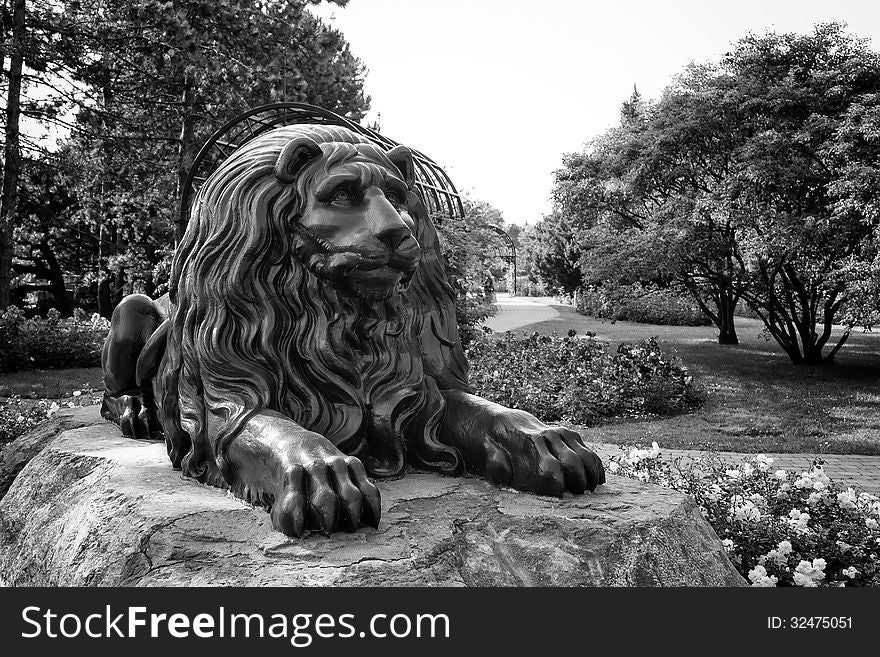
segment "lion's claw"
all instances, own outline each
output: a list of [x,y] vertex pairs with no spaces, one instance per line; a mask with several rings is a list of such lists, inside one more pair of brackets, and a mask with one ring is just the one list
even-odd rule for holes
[[517,422],[517,415],[499,422],[486,441],[483,468],[487,477],[496,484],[509,485],[520,490],[559,497],[566,491],[580,495],[586,490],[592,491],[599,485],[605,483],[604,467],[598,456],[584,445],[578,433],[562,427],[531,426]]
[[377,527],[381,516],[380,495],[375,485],[367,479],[363,466],[357,458],[343,455],[335,455],[314,460],[304,465],[293,465],[286,472],[281,487],[272,506],[271,515],[273,527],[289,536],[301,537],[306,529],[317,530],[326,535],[341,530],[352,532],[357,530],[362,524]]
[[102,409],[102,414],[105,418],[118,423],[124,436],[140,440],[146,440],[158,437],[161,431],[154,405],[151,401],[140,395],[132,395],[124,394],[117,397],[110,397],[105,394]]

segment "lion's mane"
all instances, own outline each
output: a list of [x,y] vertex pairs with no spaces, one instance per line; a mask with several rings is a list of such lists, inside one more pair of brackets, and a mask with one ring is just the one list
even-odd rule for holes
[[[371,307],[328,290],[297,256],[297,223],[304,210],[312,181],[333,166],[364,155],[392,171],[397,170],[381,150],[354,132],[332,126],[298,125],[268,131],[235,151],[205,182],[194,203],[188,227],[174,257],[170,290],[172,307],[166,352],[156,383],[162,421],[171,463],[202,482],[233,484],[234,476],[226,457],[227,449],[253,415],[264,410],[280,412],[306,428],[326,436],[344,452],[360,457],[374,475],[398,473],[407,462],[453,475],[463,471],[461,454],[437,439],[446,406],[436,386],[466,388],[466,368],[457,339],[454,314],[450,319],[451,293],[440,264],[435,230],[414,193],[409,200],[416,206],[417,240],[430,248],[407,293],[395,296]],[[307,135],[321,145],[323,156],[307,167],[293,184],[281,184],[273,173],[280,151],[297,135]],[[451,358],[445,367],[430,363],[439,372],[427,378],[418,337],[424,334]],[[369,365],[359,374],[352,369],[352,349],[360,345]],[[209,436],[208,417],[211,411],[221,417],[219,434]],[[424,296],[447,295],[440,307]]]

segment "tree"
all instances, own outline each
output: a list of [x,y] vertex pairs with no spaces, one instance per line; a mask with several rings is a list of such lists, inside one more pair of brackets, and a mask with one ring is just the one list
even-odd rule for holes
[[655,103],[645,103],[636,92],[621,108],[621,124],[592,142],[586,151],[566,156],[556,178],[554,197],[563,212],[586,223],[589,229],[580,236],[586,246],[582,263],[586,280],[592,284],[626,285],[637,282],[650,282],[665,286],[677,278],[719,329],[719,344],[737,344],[733,315],[743,287],[735,262],[734,217],[714,214],[710,198],[717,192],[728,166],[733,137],[723,130],[730,123],[729,106],[719,102],[718,93],[704,86],[711,70],[694,66]]
[[18,188],[21,171],[20,128],[21,92],[26,34],[25,0],[13,0],[11,40],[3,49],[9,52],[10,65],[8,73],[4,70],[8,80],[5,116],[4,164],[0,200],[0,309],[6,308],[10,300],[9,295],[12,269],[13,227],[18,200]]
[[849,329],[839,336],[827,355],[822,353],[844,308],[857,308],[856,271],[863,272],[874,259],[877,220],[871,174],[863,171],[873,153],[855,143],[866,138],[854,125],[880,89],[880,58],[861,40],[847,34],[840,24],[826,24],[807,35],[750,35],[740,40],[717,66],[690,66],[656,103],[647,104],[597,141],[584,153],[569,156],[557,176],[556,199],[566,213],[593,217],[592,237],[595,244],[593,261],[623,268],[626,262],[602,256],[621,243],[644,249],[645,258],[661,274],[675,275],[719,327],[719,342],[736,342],[732,313],[739,299],[745,300],[763,321],[770,334],[795,363],[830,362],[847,339]]
[[533,226],[529,226],[525,246],[526,271],[533,282],[540,283],[554,293],[570,296],[583,284],[583,274],[580,264],[584,253],[581,239],[582,231],[575,221],[557,212],[544,217]]
[[[46,125],[57,123],[70,131],[64,155],[53,163],[64,168],[65,185],[77,204],[70,219],[101,248],[102,269],[112,271],[117,279],[124,269],[127,287],[133,284],[148,292],[158,291],[174,242],[173,225],[196,149],[213,130],[244,109],[277,100],[302,101],[320,105],[358,121],[370,105],[363,91],[364,66],[353,56],[343,36],[307,11],[317,0],[125,0],[83,0],[79,2],[51,3],[29,23],[29,31],[40,36],[42,47],[31,47],[27,71],[33,82],[55,90],[64,108],[32,114]],[[28,244],[18,244],[18,253],[30,252]],[[61,243],[55,237],[41,250]],[[20,241],[33,233],[19,231]],[[74,273],[96,276],[96,271]]]
[[465,196],[463,202],[465,212],[462,218],[444,218],[436,223],[448,279],[456,294],[456,310],[461,338],[466,343],[471,339],[478,326],[489,316],[494,314],[494,308],[484,297],[482,284],[487,274],[500,265],[495,255],[505,248],[500,237],[491,226],[504,227],[504,221],[501,212],[486,202]]

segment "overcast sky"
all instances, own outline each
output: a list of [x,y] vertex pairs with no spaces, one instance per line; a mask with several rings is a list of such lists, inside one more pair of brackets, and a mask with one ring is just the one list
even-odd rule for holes
[[816,22],[839,20],[847,23],[851,32],[871,39],[872,47],[880,49],[880,3],[876,0],[733,0],[593,1],[575,0],[351,0],[346,8],[325,4],[317,11],[342,31],[367,68],[366,88],[373,101],[368,123],[379,114],[382,133],[424,152],[447,170],[458,188],[499,207],[508,223],[533,223],[549,211],[553,169],[559,168],[562,153],[580,150],[584,143],[617,122],[621,102],[631,93],[634,83],[645,97],[654,98],[688,62],[717,60],[735,40],[750,31],[808,32]]

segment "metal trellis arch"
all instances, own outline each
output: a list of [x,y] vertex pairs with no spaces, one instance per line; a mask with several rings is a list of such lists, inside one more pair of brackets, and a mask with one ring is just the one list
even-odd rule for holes
[[498,257],[512,265],[513,273],[513,277],[511,289],[511,295],[516,297],[517,258],[516,260],[516,246],[514,240],[510,235],[497,225],[491,225],[492,230],[501,236],[508,249],[507,255],[498,254]]
[[[385,136],[335,113],[309,104],[284,102],[259,106],[238,115],[219,128],[199,150],[189,171],[176,220],[175,233],[178,240],[185,230],[189,217],[192,200],[200,187],[221,162],[227,158],[238,148],[260,134],[277,127],[305,123],[343,126],[366,137],[386,151],[400,144]],[[434,220],[439,222],[443,216],[460,219],[465,216],[461,198],[453,183],[443,169],[427,156],[411,147],[416,171],[416,191]]]

